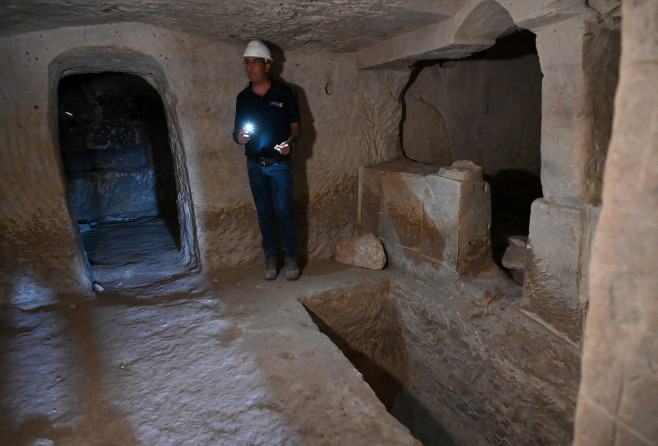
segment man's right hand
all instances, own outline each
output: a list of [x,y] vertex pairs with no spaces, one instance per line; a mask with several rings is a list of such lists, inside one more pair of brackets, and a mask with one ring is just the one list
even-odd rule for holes
[[242,129],[239,130],[237,137],[238,143],[242,145],[247,144],[250,139],[250,135],[249,134],[246,130]]

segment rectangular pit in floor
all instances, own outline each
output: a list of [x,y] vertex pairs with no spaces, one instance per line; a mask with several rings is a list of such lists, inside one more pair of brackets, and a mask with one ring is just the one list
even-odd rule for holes
[[390,413],[409,429],[424,445],[477,444],[569,444],[571,440],[579,373],[579,352],[557,337],[547,336],[545,329],[518,312],[520,295],[507,296],[500,292],[486,291],[481,297],[455,284],[443,288],[410,280],[395,278],[309,294],[300,300],[320,330],[333,341],[361,374]]

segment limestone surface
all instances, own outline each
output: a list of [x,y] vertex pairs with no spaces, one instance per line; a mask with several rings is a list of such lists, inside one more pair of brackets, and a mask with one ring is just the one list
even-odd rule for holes
[[406,156],[422,163],[449,166],[454,160],[467,159],[482,167],[485,174],[494,175],[503,170],[523,171],[540,174],[541,96],[542,75],[532,33],[523,33],[503,40],[491,49],[473,57],[418,66],[403,99],[406,106],[401,144]]
[[457,283],[450,280],[425,285],[403,278],[388,268],[360,284],[348,283],[336,288],[304,296],[301,300],[320,329],[332,340],[359,371],[391,413],[411,430],[412,434],[426,445],[468,445],[569,444],[578,382],[579,348],[566,344],[558,337],[526,317],[516,309],[521,297],[521,286],[507,280],[464,280]]
[[4,410],[0,422],[0,442],[4,445],[53,444],[61,446],[86,445],[256,445],[367,444],[420,446],[407,429],[391,416],[354,367],[318,329],[297,299],[308,292],[358,280],[368,271],[331,262],[310,264],[298,282],[263,280],[259,266],[229,270],[213,277],[193,276],[139,287],[108,290],[96,297],[56,296],[47,302],[37,300],[39,294],[17,290],[10,303],[1,307],[6,318],[0,331],[0,402]]
[[537,316],[565,335],[573,342],[581,342],[584,312],[578,295],[579,253],[583,235],[582,221],[583,213],[580,209],[560,205],[540,198],[533,203],[525,270],[523,309]]
[[346,2],[338,2],[327,0],[281,2],[264,7],[260,0],[246,0],[242,2],[206,0],[152,0],[136,2],[122,2],[102,8],[90,0],[51,0],[46,2],[35,0],[5,0],[0,7],[0,35],[6,35],[85,24],[136,22],[170,28],[176,31],[192,32],[216,40],[237,40],[247,43],[250,39],[275,40],[287,49],[296,49],[302,47],[335,51],[354,51],[387,38],[399,35],[444,20],[466,1],[462,0],[442,1],[438,8],[436,2],[429,0],[410,2],[399,0],[388,1],[383,3],[375,0],[361,0]]
[[611,143],[603,180],[602,209],[593,244],[590,266],[590,303],[584,337],[583,369],[576,417],[575,446],[636,444],[645,445],[658,444],[658,398],[655,365],[658,359],[658,293],[658,230],[658,138],[658,90],[654,87],[658,74],[658,3],[650,0],[623,2],[622,56]]
[[527,247],[527,237],[514,236],[509,238],[509,245],[504,254],[502,261],[503,266],[509,269],[520,271],[524,271],[526,263]]
[[386,255],[381,241],[373,233],[369,233],[351,238],[340,243],[336,247],[335,260],[344,264],[375,270],[383,269],[386,264]]

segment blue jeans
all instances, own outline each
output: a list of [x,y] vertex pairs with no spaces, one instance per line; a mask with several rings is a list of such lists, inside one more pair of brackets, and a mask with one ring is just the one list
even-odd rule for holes
[[297,253],[294,218],[292,213],[293,203],[293,187],[292,166],[290,160],[267,166],[263,166],[255,162],[247,161],[248,175],[253,198],[256,207],[262,239],[262,245],[266,258],[278,258],[276,222],[278,221],[281,239],[281,247],[285,257],[292,257],[297,258]]

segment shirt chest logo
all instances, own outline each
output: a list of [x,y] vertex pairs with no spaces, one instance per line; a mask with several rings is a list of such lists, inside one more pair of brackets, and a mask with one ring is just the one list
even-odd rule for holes
[[282,108],[283,107],[283,103],[281,102],[272,101],[268,104],[271,106],[274,106],[278,108]]

